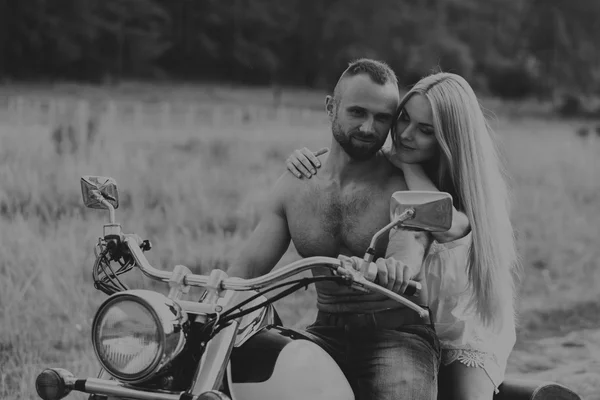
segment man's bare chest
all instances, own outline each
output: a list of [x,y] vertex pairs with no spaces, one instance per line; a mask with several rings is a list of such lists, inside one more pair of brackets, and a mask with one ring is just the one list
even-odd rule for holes
[[[292,240],[299,254],[304,257],[315,256],[335,256],[339,254],[354,255],[362,255],[368,247],[371,239],[375,233],[389,222],[389,200],[392,191],[364,184],[349,184],[342,187],[336,184],[313,183],[302,187],[286,206],[286,213]],[[388,241],[383,239],[377,247],[378,253],[383,256]]]

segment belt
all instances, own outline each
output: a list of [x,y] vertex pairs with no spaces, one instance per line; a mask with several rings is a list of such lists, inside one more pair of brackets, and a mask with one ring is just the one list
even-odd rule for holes
[[315,323],[316,325],[325,326],[356,328],[387,329],[397,329],[404,326],[413,325],[425,325],[432,326],[429,320],[420,317],[418,313],[411,309],[407,308],[392,309],[369,313],[330,313],[322,311],[318,311]]

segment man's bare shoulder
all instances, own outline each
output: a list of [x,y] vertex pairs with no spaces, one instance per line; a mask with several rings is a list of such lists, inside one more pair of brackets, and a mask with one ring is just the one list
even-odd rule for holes
[[282,173],[278,179],[275,184],[274,189],[282,198],[289,198],[290,194],[292,194],[305,187],[308,180],[305,178],[299,179],[287,170]]
[[292,173],[286,170],[286,171],[282,173],[273,186],[265,202],[268,206],[270,208],[274,210],[284,211],[286,206],[299,192],[305,184],[304,181],[294,177]]

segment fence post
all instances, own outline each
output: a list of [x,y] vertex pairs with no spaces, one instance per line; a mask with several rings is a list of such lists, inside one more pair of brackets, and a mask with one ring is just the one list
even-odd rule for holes
[[161,105],[161,114],[160,112],[161,118],[161,126],[163,129],[167,129],[168,125],[169,127],[170,117],[171,107],[170,103],[164,101]]
[[144,122],[144,103],[140,102],[135,102],[133,108],[133,126],[136,133],[144,129],[143,120]]
[[223,113],[222,106],[220,105],[216,105],[213,110],[212,112],[212,116],[213,126],[216,127],[220,127],[222,124],[223,117]]
[[80,99],[77,103],[75,115],[75,120],[76,134],[82,147],[87,149],[88,143],[88,126],[90,122],[90,109],[89,104],[86,100]]
[[105,131],[113,133],[116,127],[117,111],[117,107],[114,100],[109,99],[106,104],[106,109],[104,117],[104,124],[108,129]]
[[190,104],[188,107],[185,117],[185,130],[188,132],[193,132],[195,127],[195,116],[196,108],[194,104]]
[[24,109],[26,104],[24,99],[22,96],[18,96],[16,100],[16,110],[17,126],[19,129],[23,127],[24,123],[24,119],[25,111]]

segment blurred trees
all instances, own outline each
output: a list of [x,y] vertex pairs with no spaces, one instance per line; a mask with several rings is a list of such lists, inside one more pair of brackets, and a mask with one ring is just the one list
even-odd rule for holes
[[102,81],[126,78],[214,79],[276,85],[288,84],[329,88],[350,60],[359,57],[371,57],[386,60],[396,71],[403,86],[436,69],[459,73],[480,89],[505,97],[546,96],[564,92],[597,93],[600,86],[600,43],[600,2],[595,0],[414,0],[240,0],[0,0],[0,77],[15,79],[77,79]]
[[97,78],[106,74],[123,75],[134,75],[147,73],[170,45],[165,36],[168,31],[170,17],[169,12],[152,0],[0,0],[0,74],[16,78],[55,77],[67,77],[83,79]]

